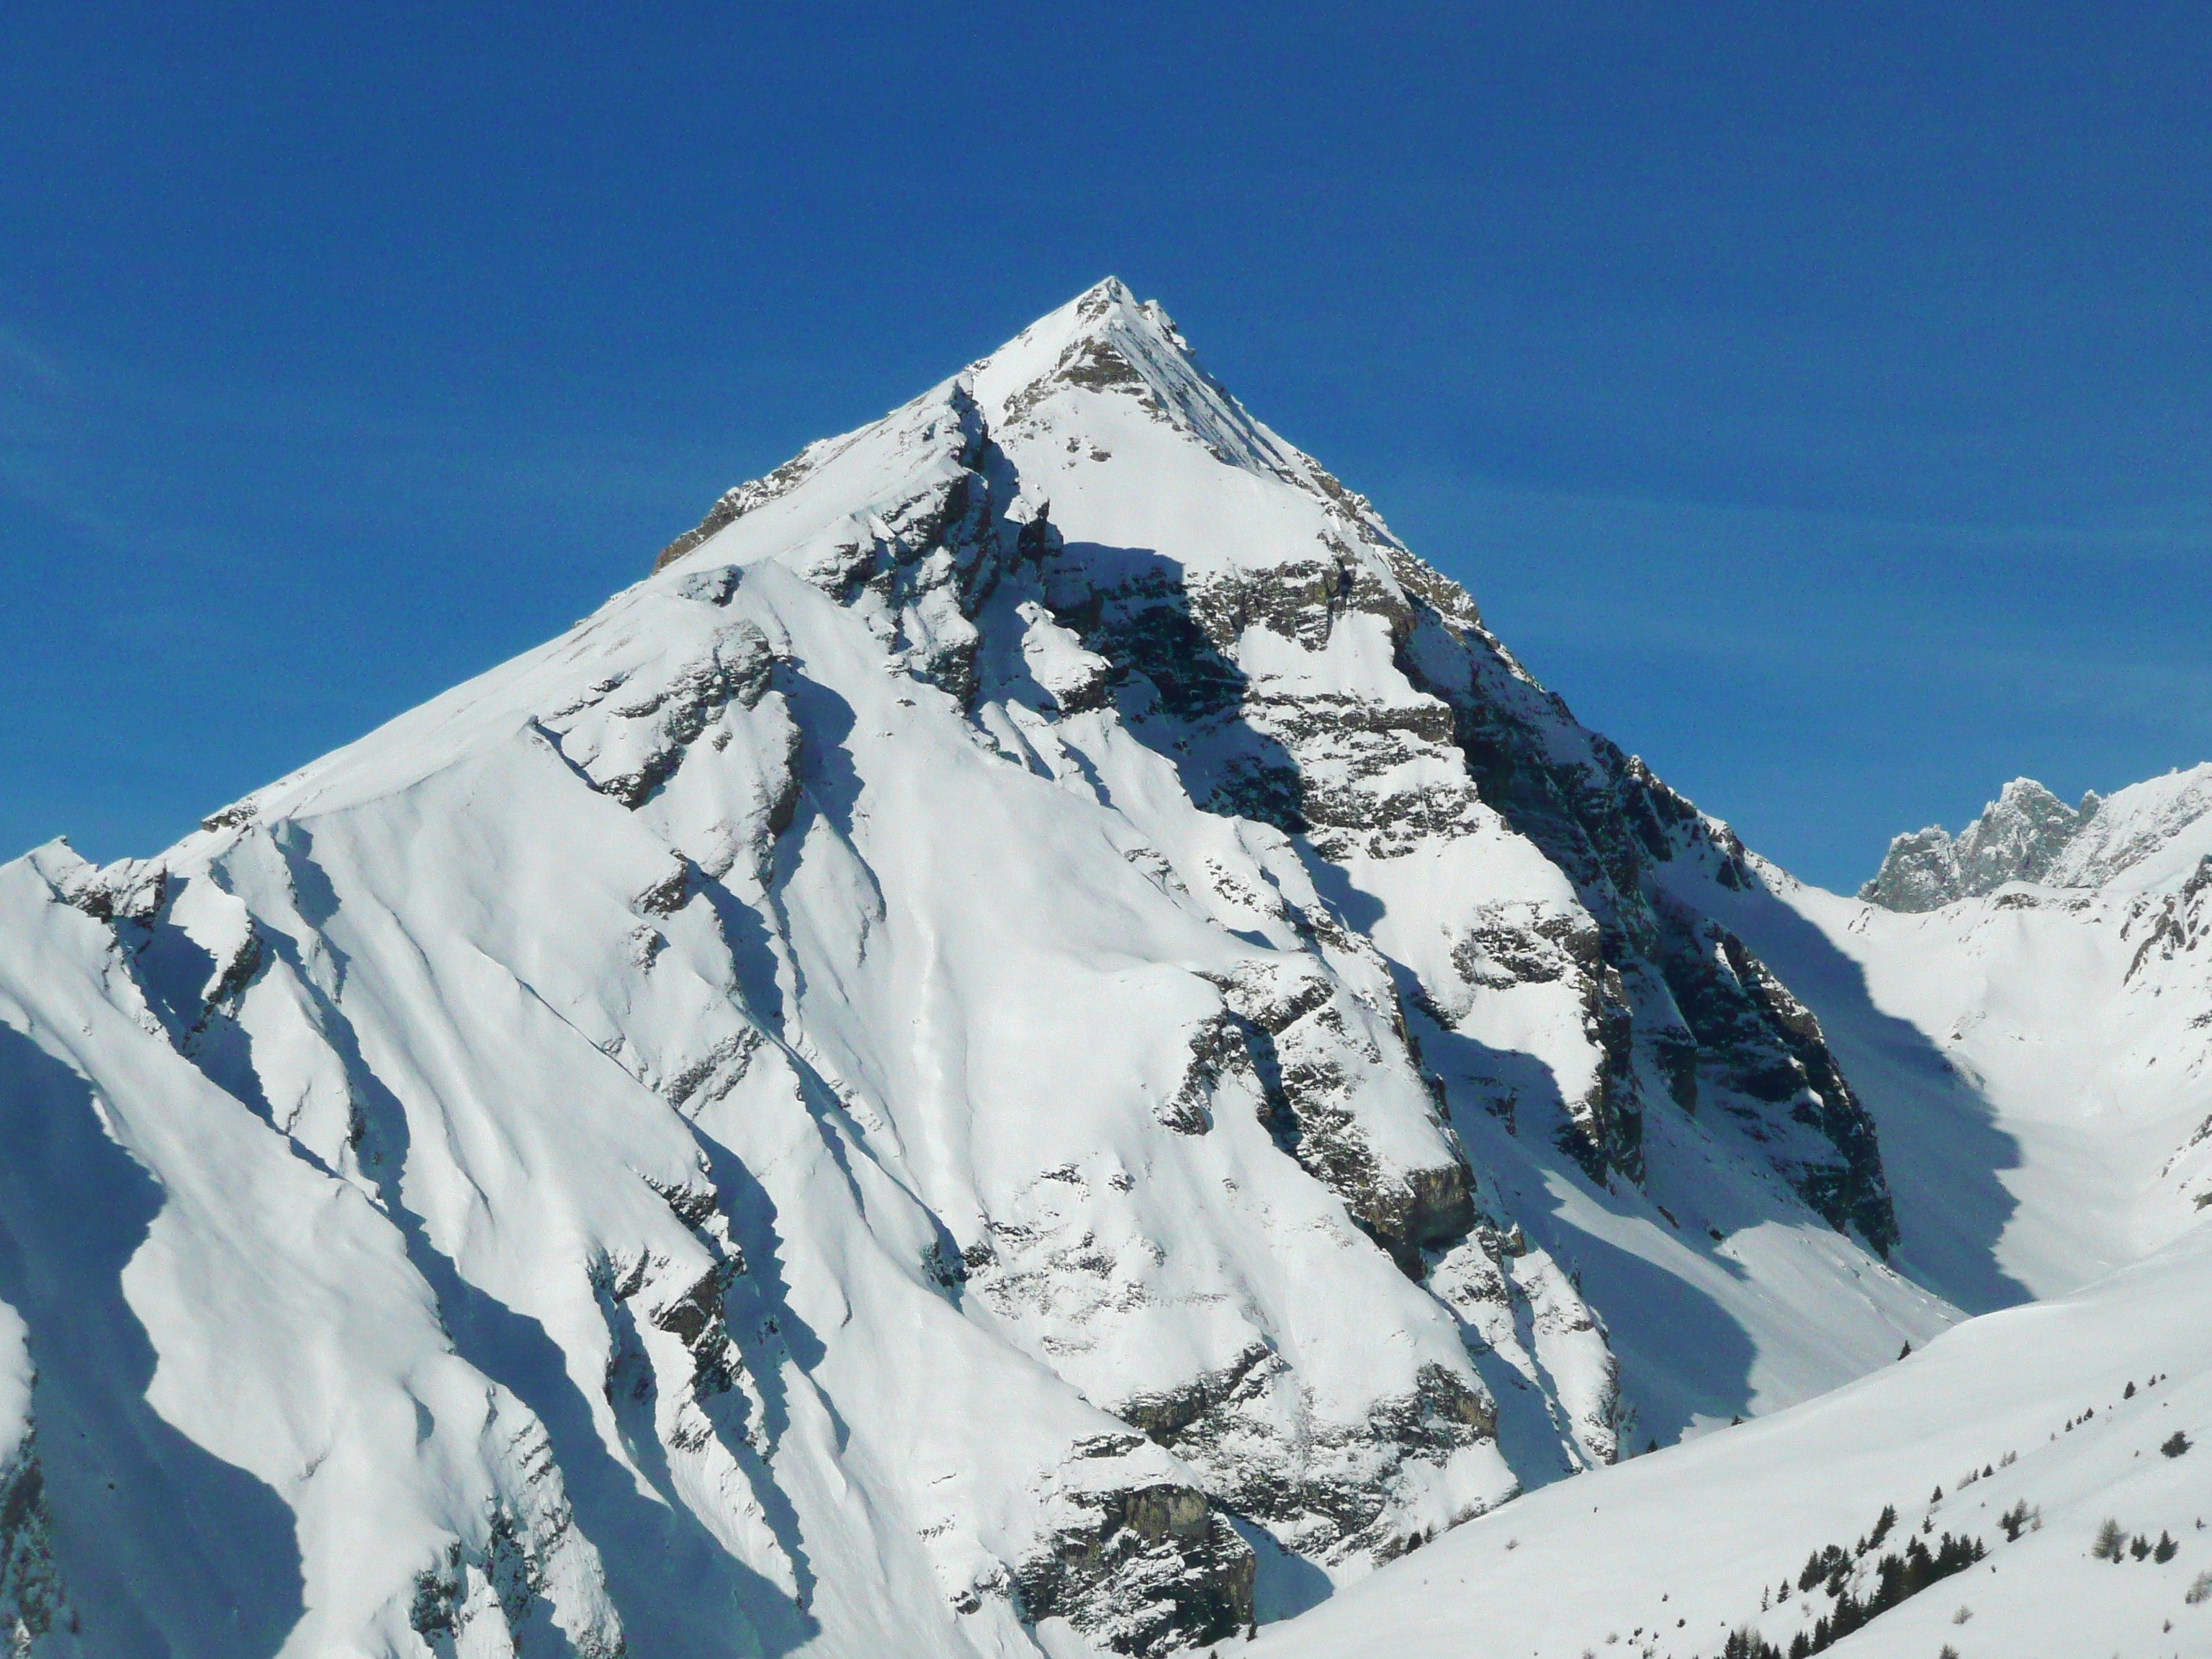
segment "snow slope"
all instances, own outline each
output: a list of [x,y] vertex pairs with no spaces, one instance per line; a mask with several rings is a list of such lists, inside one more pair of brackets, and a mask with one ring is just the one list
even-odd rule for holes
[[1941,1278],[1893,1267],[1949,1248],[1893,1196],[1871,1102],[1778,957],[1729,918],[1778,915],[1735,838],[1569,714],[1356,495],[1256,422],[1200,369],[1169,319],[1109,281],[909,404],[730,493],[641,580],[566,634],[232,805],[158,857],[94,869],[58,842],[0,868],[0,1295],[23,1322],[44,1509],[9,1509],[5,1547],[49,1538],[54,1589],[21,1623],[31,1654],[1013,1655],[1166,1651],[1295,1611],[1526,1488],[1847,1382],[1958,1318]]
[[[2121,789],[2033,847],[2037,881],[2008,878],[1929,909],[1899,909],[1820,891],[1764,866],[1758,887],[1720,902],[1729,923],[1808,999],[1875,1110],[1905,1241],[1898,1261],[1972,1309],[2070,1291],[2161,1247],[2191,1225],[2212,1192],[2212,763]],[[1959,844],[2024,846],[2039,785],[2014,781]],[[1893,890],[1899,853],[1867,891]]]
[[[1833,1544],[1851,1558],[1841,1585],[1863,1600],[1881,1558],[1917,1536],[1933,1550],[1946,1534],[1977,1540],[1986,1557],[1886,1611],[1827,1650],[1849,1659],[1930,1659],[1948,1649],[1964,1659],[2095,1659],[2212,1653],[2212,1596],[2191,1587],[2212,1585],[2212,1231],[2202,1229],[2075,1296],[1972,1320],[1898,1364],[1795,1409],[1542,1491],[1452,1533],[1299,1620],[1221,1651],[1269,1659],[1455,1659],[1465,1655],[1713,1659],[1733,1632],[1747,1626],[1783,1651],[1838,1607],[1821,1582],[1799,1588],[1809,1556]],[[2130,1542],[2117,1561],[2094,1554],[2098,1532],[2108,1518]],[[1897,1513],[1890,1536],[1860,1553],[1887,1505]],[[2178,1457],[2160,1454],[2179,1431],[2191,1448]],[[2000,1518],[2025,1506],[2011,1541]]]

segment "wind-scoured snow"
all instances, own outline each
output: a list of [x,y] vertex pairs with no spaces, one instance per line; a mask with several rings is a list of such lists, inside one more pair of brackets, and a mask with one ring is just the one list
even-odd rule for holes
[[[28,1334],[0,1362],[0,1461],[35,1443],[41,1506],[5,1511],[46,1563],[28,1654],[1065,1656],[1187,1649],[1296,1613],[1529,1489],[1836,1389],[2013,1291],[1995,1164],[1984,1212],[1947,1220],[1936,1156],[1984,1150],[1928,1118],[1920,1067],[1986,1112],[1930,1025],[1885,1012],[1917,945],[1863,968],[1858,926],[1953,926],[1797,890],[1542,688],[1361,498],[1243,410],[1159,311],[1109,280],[912,403],[727,494],[638,581],[567,633],[231,805],[167,853],[95,869],[56,842],[0,870],[0,1290]],[[2144,887],[2129,937],[2185,977],[2196,913]],[[27,1440],[6,1390],[35,1361]]]

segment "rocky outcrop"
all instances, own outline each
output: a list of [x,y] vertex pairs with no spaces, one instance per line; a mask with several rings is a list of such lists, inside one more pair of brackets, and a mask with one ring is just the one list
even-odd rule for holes
[[[1456,1240],[1474,1224],[1473,1176],[1463,1160],[1399,1170],[1386,1170],[1375,1157],[1360,1124],[1359,1101],[1368,1073],[1387,1057],[1352,1000],[1314,964],[1294,963],[1252,965],[1220,981],[1231,1025],[1240,1038],[1237,1062],[1248,1070],[1261,1095],[1262,1117],[1280,1146],[1342,1199],[1354,1221],[1385,1247],[1408,1278],[1420,1279],[1422,1251]],[[1415,1063],[1395,1031],[1400,1051],[1388,1057],[1411,1070]]]
[[1045,1550],[1018,1565],[1012,1577],[1025,1620],[1064,1618],[1094,1642],[1115,1652],[1145,1656],[1220,1641],[1253,1626],[1255,1560],[1252,1550],[1199,1491],[1171,1485],[1154,1485],[1099,1493],[1082,1500],[1090,1517],[1056,1533]]
[[1494,1437],[1498,1422],[1493,1401],[1443,1366],[1425,1368],[1410,1390],[1376,1401],[1361,1420],[1341,1424],[1318,1418],[1303,1395],[1295,1373],[1267,1344],[1255,1343],[1230,1365],[1169,1390],[1139,1395],[1116,1405],[1115,1413],[1200,1473],[1207,1493],[1225,1510],[1265,1525],[1288,1548],[1331,1563],[1388,1559],[1403,1550],[1408,1534],[1394,1516],[1399,1495],[1423,1465],[1435,1466]]
[[1675,911],[1669,918],[1670,947],[1662,956],[1669,987],[1697,1041],[1697,1059],[1706,1099],[1741,1122],[1748,1136],[1813,1208],[1838,1231],[1853,1228],[1875,1252],[1886,1256],[1898,1241],[1897,1224],[1872,1119],[1848,1084],[1814,1015],[1732,933]]
[[592,686],[585,696],[555,709],[539,726],[567,760],[598,789],[635,811],[672,780],[695,742],[705,736],[729,706],[754,710],[770,690],[775,653],[758,627],[740,618],[717,631],[706,651],[659,675],[611,677]]
[[1859,889],[1859,898],[1899,912],[1923,912],[1936,909],[1960,896],[1963,890],[1955,847],[1949,834],[1938,825],[1894,836],[1876,875]]
[[[532,1627],[548,1624],[550,1575],[543,1517],[532,1517],[503,1505],[489,1516],[482,1541],[472,1546],[453,1539],[439,1563],[417,1573],[407,1623],[434,1654],[483,1652],[526,1653]],[[618,1625],[567,1632],[568,1650],[579,1659],[623,1659],[628,1650]],[[573,1522],[565,1513],[551,1517],[557,1534]]]
[[0,1636],[7,1639],[10,1655],[28,1655],[38,1640],[58,1626],[66,1629],[71,1619],[53,1556],[52,1517],[34,1432],[27,1431],[12,1449],[0,1451]]
[[2155,900],[2139,900],[2122,926],[2120,938],[2135,943],[2124,981],[2132,981],[2154,961],[2171,962],[2179,954],[2193,951],[2212,935],[2212,855],[2206,855],[2173,892]]
[[1955,841],[1938,825],[1895,837],[1877,874],[1860,889],[1859,897],[1893,910],[1930,911],[1960,898],[1992,893],[2010,881],[2041,882],[2054,872],[2078,834],[2096,817],[2101,801],[2094,791],[2086,794],[2078,808],[2069,806],[2034,780],[2021,778],[2010,781]]
[[2019,882],[2069,889],[2096,889],[2157,854],[2175,837],[2212,812],[2212,762],[2130,787],[2108,800],[2091,790],[2072,808],[2033,779],[2014,779],[1955,840],[1937,825],[1895,837],[1877,874],[1859,890],[1860,899],[1899,912],[1923,912]]

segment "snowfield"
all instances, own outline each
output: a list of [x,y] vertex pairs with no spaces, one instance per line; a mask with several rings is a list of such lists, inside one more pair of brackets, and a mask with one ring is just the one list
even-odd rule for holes
[[[2017,1607],[2114,1604],[2141,1625],[2204,1543],[2179,1531],[2189,1458],[2134,1459],[2138,1420],[2200,1424],[2196,1206],[2212,1183],[2205,963],[2212,796],[2191,774],[1976,836],[2038,878],[1969,893],[1948,838],[1906,912],[1802,888],[1570,713],[1354,493],[1254,419],[1202,369],[1161,310],[1109,280],[906,406],[728,493],[640,580],[567,633],[226,808],[167,852],[96,868],[58,842],[0,867],[0,1621],[21,1659],[171,1656],[1147,1656],[1259,1638],[1318,1654],[1450,1650],[1715,1652],[1710,1626],[1759,1618],[1761,1589],[1895,1502],[1899,1540],[1975,1458],[1993,1473],[1936,1515],[1984,1540]],[[2021,1573],[2107,1503],[2126,1527],[2173,1528],[2180,1560]],[[1984,1504],[2018,1490],[2045,1507],[2045,1529],[1996,1552]],[[1960,1322],[2147,1261],[2069,1300]],[[1919,1597],[1847,1639],[1919,1626]]]

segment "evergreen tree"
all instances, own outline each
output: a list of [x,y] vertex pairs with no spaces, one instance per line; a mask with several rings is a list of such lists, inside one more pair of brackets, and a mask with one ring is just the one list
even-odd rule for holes
[[1897,1519],[1897,1513],[1893,1504],[1885,1504],[1869,1540],[1869,1547],[1878,1548],[1893,1528]]

